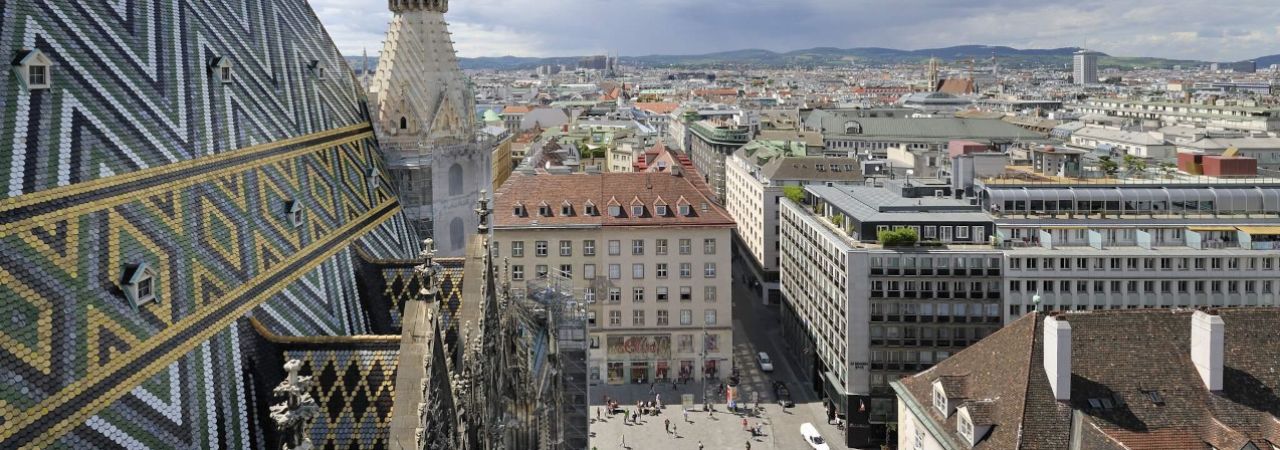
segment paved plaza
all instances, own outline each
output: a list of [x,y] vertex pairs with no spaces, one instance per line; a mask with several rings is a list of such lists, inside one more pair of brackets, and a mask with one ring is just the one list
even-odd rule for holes
[[[691,383],[673,391],[671,384],[654,388],[654,393],[664,403],[659,415],[641,416],[639,423],[630,423],[620,414],[608,415],[602,405],[604,394],[618,400],[622,409],[629,413],[636,412],[635,401],[642,399],[654,399],[648,394],[650,385],[602,386],[592,389],[591,432],[591,447],[598,450],[627,448],[632,450],[653,449],[697,449],[699,441],[708,449],[745,449],[749,440],[751,450],[791,448],[795,447],[778,447],[773,441],[773,431],[767,414],[748,408],[739,413],[730,413],[724,403],[716,404],[714,413],[704,412],[701,403],[696,404],[688,411],[687,420],[680,402],[680,394],[696,393],[701,383]],[[744,418],[751,427],[762,426],[762,434],[754,437],[742,427]],[[665,428],[666,420],[675,427],[675,433],[668,432]],[[596,419],[598,411],[600,419]]]

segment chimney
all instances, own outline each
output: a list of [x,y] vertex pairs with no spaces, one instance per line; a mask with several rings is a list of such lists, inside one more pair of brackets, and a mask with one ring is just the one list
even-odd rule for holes
[[1223,387],[1225,323],[1215,312],[1196,311],[1192,316],[1191,329],[1191,359],[1206,387],[1211,391],[1221,391]]
[[1063,315],[1045,317],[1043,329],[1043,360],[1044,368],[1056,400],[1061,401],[1069,401],[1071,386],[1071,327]]

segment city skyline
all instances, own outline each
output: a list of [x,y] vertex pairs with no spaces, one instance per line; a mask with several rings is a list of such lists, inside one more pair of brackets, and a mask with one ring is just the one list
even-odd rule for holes
[[[942,2],[935,0],[911,0],[888,7],[885,2],[820,0],[784,2],[742,0],[732,8],[705,0],[650,0],[642,3],[613,0],[547,0],[532,9],[526,0],[495,0],[482,2],[459,0],[452,2],[448,18],[460,57],[505,56],[567,56],[605,53],[632,56],[656,54],[695,54],[753,48],[784,51],[815,47],[880,47],[915,49],[971,44],[1031,48],[1085,47],[1117,56],[1140,56],[1211,61],[1236,61],[1279,53],[1280,11],[1265,0],[1228,0],[1209,10],[1192,0],[1138,0],[1121,4],[1093,1],[1058,4],[1020,0]],[[311,0],[312,5],[344,55],[355,56],[366,50],[373,56],[380,52],[390,14],[383,0]],[[787,25],[787,33],[777,33],[779,23]]]

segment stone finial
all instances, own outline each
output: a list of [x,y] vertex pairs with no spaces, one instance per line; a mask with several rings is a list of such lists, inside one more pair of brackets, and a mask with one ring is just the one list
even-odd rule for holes
[[309,426],[319,414],[319,408],[310,393],[313,381],[311,376],[299,376],[298,372],[303,365],[298,359],[287,361],[283,368],[289,373],[285,380],[273,390],[274,397],[285,400],[284,402],[270,407],[270,416],[275,422],[281,438],[281,450],[308,450],[314,448],[309,436]]
[[477,203],[477,207],[474,211],[479,217],[478,233],[482,235],[487,234],[489,227],[488,222],[488,218],[492,212],[488,205],[487,190],[481,190]]

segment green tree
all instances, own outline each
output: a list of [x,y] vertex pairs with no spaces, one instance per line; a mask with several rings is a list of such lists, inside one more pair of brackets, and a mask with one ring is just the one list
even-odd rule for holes
[[800,186],[784,186],[783,191],[785,196],[792,201],[798,204],[804,204],[804,189]]
[[881,245],[888,247],[895,246],[913,246],[918,242],[919,238],[917,232],[909,228],[902,228],[895,230],[886,230],[878,232],[877,237]]
[[1123,162],[1126,169],[1129,173],[1133,174],[1145,172],[1147,168],[1147,164],[1145,160],[1132,155],[1126,154],[1123,158]]
[[1108,176],[1114,176],[1118,171],[1119,167],[1117,163],[1109,156],[1101,156],[1099,159],[1099,168]]

